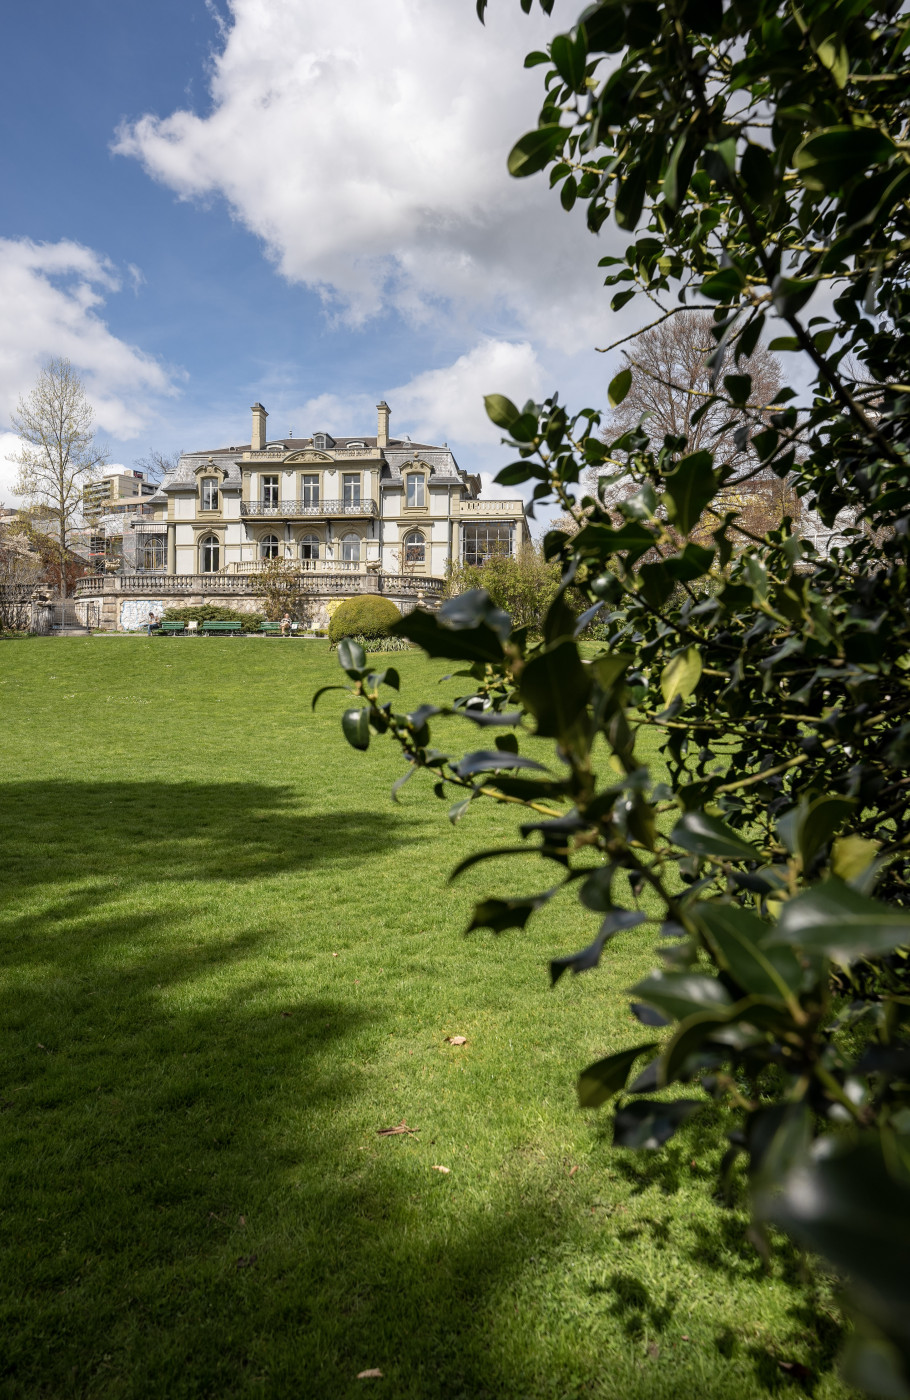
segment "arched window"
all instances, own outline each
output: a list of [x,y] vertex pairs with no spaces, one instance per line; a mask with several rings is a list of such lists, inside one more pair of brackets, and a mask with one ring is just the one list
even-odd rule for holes
[[359,535],[351,533],[343,537],[341,542],[342,558],[343,562],[358,562],[360,559],[361,543]]
[[220,571],[220,544],[216,535],[207,535],[201,542],[200,550],[201,568],[202,573],[213,573]]
[[420,532],[415,531],[408,534],[405,538],[405,561],[407,565],[424,564],[426,555],[426,550],[424,537]]
[[319,538],[315,535],[305,535],[300,542],[300,557],[304,560],[319,560]]
[[264,559],[277,559],[279,554],[279,543],[277,535],[269,534],[262,538],[260,542],[260,557]]

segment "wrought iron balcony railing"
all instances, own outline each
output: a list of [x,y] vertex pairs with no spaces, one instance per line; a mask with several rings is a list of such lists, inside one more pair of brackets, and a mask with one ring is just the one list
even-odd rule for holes
[[319,518],[352,516],[359,517],[378,517],[378,507],[374,500],[350,501],[327,499],[314,504],[303,500],[283,501],[273,504],[269,501],[260,500],[241,503],[241,516],[259,518]]

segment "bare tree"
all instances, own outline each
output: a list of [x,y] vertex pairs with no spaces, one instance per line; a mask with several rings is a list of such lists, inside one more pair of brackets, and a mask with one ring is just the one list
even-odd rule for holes
[[82,491],[107,461],[107,451],[95,444],[94,414],[80,379],[67,358],[51,358],[44,366],[34,387],[26,397],[20,398],[17,413],[12,415],[12,424],[21,441],[20,451],[14,459],[20,469],[15,491],[53,519],[59,558],[59,584],[62,599],[66,596],[66,565],[69,537],[82,509]]
[[145,457],[135,460],[134,464],[135,468],[144,472],[149,482],[153,484],[159,484],[165,475],[173,471],[178,464],[182,453],[178,450],[166,453],[151,449]]
[[713,393],[712,372],[707,363],[716,346],[710,331],[710,316],[689,309],[671,317],[636,338],[629,361],[633,382],[624,400],[614,411],[606,429],[611,439],[641,424],[655,451],[659,450],[666,435],[688,438],[688,451],[713,450],[717,464],[729,465],[740,476],[751,459],[750,449],[736,443],[736,430],[748,421],[757,421],[772,406],[781,387],[781,367],[775,357],[761,345],[736,367],[731,356],[721,369],[717,384],[721,389],[724,374],[749,374],[752,380],[748,411],[732,410],[726,402],[711,403],[693,425],[690,418],[711,399]]
[[[798,515],[800,502],[792,488],[761,467],[743,427],[761,428],[781,388],[781,368],[775,357],[761,345],[735,365],[732,354],[721,367],[716,382],[721,388],[725,374],[751,375],[752,383],[746,407],[733,409],[727,401],[711,402],[715,386],[708,360],[716,348],[707,314],[686,309],[637,336],[627,360],[633,378],[626,396],[607,421],[603,435],[608,442],[640,426],[655,453],[663,447],[665,436],[687,439],[687,451],[712,450],[717,465],[730,468],[730,483],[713,504],[721,511],[736,510],[740,532],[761,535],[777,527],[785,514]],[[606,504],[618,503],[633,492],[633,483],[627,477],[607,488]],[[582,492],[594,495],[603,469],[587,472]],[[561,516],[553,527],[572,532],[576,526],[571,516]],[[702,409],[695,423],[690,420]]]

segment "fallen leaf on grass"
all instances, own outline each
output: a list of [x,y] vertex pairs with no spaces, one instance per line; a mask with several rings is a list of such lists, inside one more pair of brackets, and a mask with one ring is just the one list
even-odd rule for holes
[[383,1372],[378,1368],[371,1368],[358,1373],[357,1379],[379,1378],[383,1378]]
[[415,1134],[421,1130],[409,1127],[404,1119],[398,1125],[377,1130],[377,1134],[383,1136],[406,1134]]
[[578,1164],[572,1166],[568,1174],[571,1178],[578,1170]]
[[237,1259],[237,1268],[245,1268],[254,1266],[258,1258],[257,1254],[254,1253],[248,1256],[242,1256]]
[[450,1169],[443,1165],[438,1165],[434,1164],[431,1169],[435,1170],[444,1174],[450,1174]]
[[446,1037],[446,1042],[454,1046],[460,1046],[467,1043],[467,1037],[460,1035]]

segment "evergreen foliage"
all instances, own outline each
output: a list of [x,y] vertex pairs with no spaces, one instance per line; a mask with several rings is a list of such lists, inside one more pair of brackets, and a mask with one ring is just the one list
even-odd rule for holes
[[343,638],[355,636],[370,640],[389,636],[391,627],[401,619],[401,613],[391,600],[375,595],[363,595],[344,600],[334,612],[330,621],[328,634],[329,642],[336,646]]

